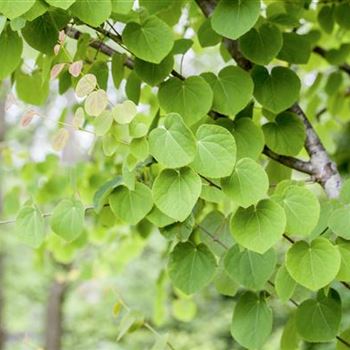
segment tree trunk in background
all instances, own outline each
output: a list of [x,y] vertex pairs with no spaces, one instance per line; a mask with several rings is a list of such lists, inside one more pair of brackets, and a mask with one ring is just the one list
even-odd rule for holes
[[[0,251],[0,350],[5,350],[5,342],[6,334],[4,328],[3,310],[4,306],[4,295],[3,290],[4,282],[3,284],[4,276],[4,252],[2,247]],[[0,91],[0,218],[3,210],[3,194],[2,189],[3,185],[3,181],[1,169],[2,165],[1,152],[1,145],[5,138],[5,131],[6,133],[5,124],[5,96],[4,91]]]
[[50,289],[47,304],[46,317],[45,346],[45,350],[61,350],[61,341],[63,333],[63,305],[65,297],[67,287],[66,283],[54,280],[51,285]]
[[[65,298],[69,285],[65,282],[60,282],[54,279],[51,285],[47,302],[46,319],[45,346],[45,350],[61,350],[62,339],[64,332],[64,314],[63,309]],[[69,130],[70,134],[69,142],[67,144],[62,153],[62,161],[69,164],[75,164],[83,156],[76,150],[78,149],[75,138],[76,138],[75,134],[73,130]],[[73,92],[67,93],[67,105],[72,106],[75,102],[75,96]],[[68,273],[71,268],[71,264],[58,264],[57,266],[61,268]],[[74,116],[70,115],[71,119]]]

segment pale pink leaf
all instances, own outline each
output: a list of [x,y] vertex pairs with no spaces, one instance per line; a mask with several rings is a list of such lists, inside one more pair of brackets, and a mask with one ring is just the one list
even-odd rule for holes
[[105,91],[101,89],[98,89],[100,90],[94,91],[88,95],[85,101],[84,108],[85,106],[85,110],[90,116],[94,116],[96,117],[100,115],[106,108],[108,104],[108,99],[107,95]]
[[63,44],[65,40],[66,35],[64,31],[65,30],[61,30],[60,32],[59,30],[59,40],[60,44]]
[[23,115],[20,121],[21,128],[22,127],[26,127],[30,124],[36,114],[37,116],[38,114],[37,112],[33,110],[29,110]]
[[75,114],[72,121],[72,124],[75,129],[79,129],[83,126],[85,117],[85,115],[84,111],[82,107],[79,107],[75,112]]
[[58,130],[58,132],[54,135],[53,140],[52,146],[55,151],[61,151],[65,146],[66,145],[69,138],[69,134],[68,130],[62,128]]
[[76,95],[79,97],[84,97],[89,94],[96,88],[97,84],[97,80],[96,76],[90,73],[89,73],[85,75],[78,81],[78,82],[75,89]]
[[80,74],[82,70],[83,66],[83,63],[80,59],[79,61],[73,62],[69,67],[69,73],[74,77],[78,77]]
[[54,47],[54,54],[57,56],[60,50],[61,46],[60,44],[56,44]]
[[52,80],[56,79],[61,72],[64,68],[65,67],[65,63],[58,63],[60,64],[56,64],[52,67],[50,75],[50,79]]

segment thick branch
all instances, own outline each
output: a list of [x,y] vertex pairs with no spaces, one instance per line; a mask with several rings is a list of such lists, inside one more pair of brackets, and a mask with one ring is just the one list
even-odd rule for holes
[[286,166],[307,174],[313,175],[313,168],[311,162],[308,162],[292,157],[280,155],[274,152],[266,146],[265,146],[263,150],[263,153],[270,158],[282,164],[286,165]]
[[301,108],[297,103],[289,109],[297,115],[304,124],[306,132],[306,136],[305,147],[310,157],[314,175],[316,179],[324,188],[330,198],[335,198],[339,195],[339,191],[341,186],[341,178],[335,163],[330,158],[314,129]]
[[[338,196],[341,183],[341,179],[335,163],[332,162],[319,138],[299,104],[296,104],[289,109],[297,114],[300,119],[304,124],[306,129],[306,136],[305,147],[309,155],[312,166],[312,173],[316,179],[324,188],[329,197],[333,198]],[[225,38],[225,44],[228,50],[239,66],[247,71],[252,67],[252,63],[243,57],[239,49],[238,42],[236,41]],[[207,17],[211,15],[215,7],[213,0],[196,0],[197,3]]]

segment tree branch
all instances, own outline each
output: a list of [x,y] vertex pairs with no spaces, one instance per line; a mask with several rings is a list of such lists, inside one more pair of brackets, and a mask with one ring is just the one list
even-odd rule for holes
[[[284,156],[277,154],[265,146],[263,153],[272,159],[286,166],[305,173],[312,175],[314,174],[311,168],[311,162],[306,162],[296,158]],[[249,70],[252,66],[251,62],[245,58],[243,56],[238,49],[238,46],[236,41],[225,39],[225,44],[230,53],[237,61],[240,66],[246,70]],[[96,49],[98,49],[105,54],[109,56],[120,53],[104,43],[98,40],[92,40],[89,45]],[[112,33],[101,28],[92,28],[105,35],[115,42],[120,45],[122,44],[120,37]],[[79,30],[69,27],[65,29],[67,36],[77,40],[82,34]],[[206,0],[204,9],[207,11],[212,11],[215,7],[215,0]],[[134,62],[131,57],[126,57],[124,63],[127,68],[134,69]],[[210,111],[209,114],[213,119],[217,119],[221,117],[227,117],[214,111]],[[171,74],[179,79],[183,80],[186,78],[173,69]],[[200,0],[196,0],[198,4],[203,2]]]
[[306,116],[300,105],[294,104],[290,109],[290,111],[294,112],[304,124],[306,133],[305,147],[309,155],[313,170],[313,174],[317,182],[319,182],[324,188],[327,194],[330,198],[334,198],[338,197],[341,184],[341,178],[335,163],[330,158],[328,154],[313,127]]
[[311,162],[308,162],[292,157],[280,155],[274,152],[266,146],[265,146],[263,150],[263,154],[264,154],[270,158],[286,166],[307,174],[313,175],[313,168]]
[[[103,53],[108,56],[112,56],[115,54],[121,54],[109,46],[99,40],[92,40],[89,45],[93,48],[99,50]],[[67,26],[65,29],[65,33],[66,33],[68,37],[78,40],[82,34],[80,31],[74,28]],[[129,68],[132,69],[134,68],[134,63],[132,59],[128,57],[125,57],[124,65]]]
[[[305,148],[309,154],[312,167],[312,175],[314,175],[316,180],[321,184],[330,198],[338,197],[341,184],[341,178],[335,163],[331,160],[326,151],[314,129],[299,104],[295,103],[289,110],[295,113],[304,124],[306,129],[306,135]],[[252,63],[241,55],[237,41],[225,38],[224,43],[232,56],[240,67],[248,71],[252,67]],[[206,17],[210,16],[215,8],[215,4],[214,0],[196,0],[197,3]]]

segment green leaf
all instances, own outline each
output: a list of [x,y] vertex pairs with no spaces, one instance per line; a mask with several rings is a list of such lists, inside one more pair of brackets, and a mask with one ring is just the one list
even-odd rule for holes
[[181,81],[179,78],[171,78],[161,84],[159,89],[158,96],[160,106],[168,113],[173,112],[179,113],[185,120],[186,124],[191,125],[198,121],[208,113],[211,107],[213,98],[213,93],[208,83],[200,76],[193,76]]
[[317,238],[310,243],[304,241],[300,241],[296,243],[288,250],[286,258],[286,267],[291,276],[296,282],[309,289],[315,291],[328,285],[336,276],[340,268],[341,258],[339,251],[330,241],[324,238]]
[[126,334],[134,328],[144,323],[144,317],[139,311],[135,310],[130,310],[124,315],[120,322],[119,329],[119,333],[117,339],[118,342],[123,338],[125,334]]
[[245,208],[256,203],[263,198],[266,197],[269,186],[268,176],[262,166],[250,158],[242,158],[237,163],[231,176],[221,180],[222,189],[227,196],[240,206],[245,207]]
[[260,65],[266,65],[272,61],[278,54],[282,47],[283,40],[282,39],[282,35],[278,27],[273,24],[269,23],[264,23],[260,26],[252,29],[240,38],[239,42],[240,48],[244,56],[253,62]]
[[236,304],[232,320],[231,333],[234,339],[241,345],[249,349],[261,349],[264,344],[271,333],[273,320],[272,311],[266,303],[265,299],[251,292],[247,292],[241,296],[237,304]]
[[133,139],[131,143],[130,144],[130,152],[137,160],[142,161],[143,161],[148,157],[149,153],[149,144],[146,138],[142,136],[142,138]]
[[201,25],[198,30],[197,32],[198,40],[202,48],[207,47],[214,46],[221,42],[222,38],[222,37],[215,32],[212,28],[210,19],[207,18]]
[[275,281],[275,289],[277,294],[279,298],[282,302],[287,302],[292,296],[294,292],[296,286],[296,282],[292,279],[285,266],[283,264],[278,270],[276,274]]
[[277,261],[275,252],[272,248],[263,254],[259,254],[245,249],[241,250],[238,245],[234,245],[226,254],[224,258],[225,269],[232,279],[238,282],[245,287],[249,289],[258,290],[263,289],[266,283],[274,272],[275,266]]
[[341,263],[339,271],[337,275],[337,279],[341,281],[350,281],[350,242],[347,241],[342,239],[337,239],[336,243],[341,256]]
[[153,63],[159,64],[170,52],[173,46],[174,42],[172,31],[168,25],[156,16],[148,16],[141,24],[133,22],[129,22],[126,26],[122,34],[123,40],[124,43],[133,54],[140,59]]
[[93,200],[94,207],[97,212],[99,212],[107,202],[107,198],[112,192],[115,188],[123,184],[123,178],[120,176],[116,176],[116,177],[111,180],[110,180],[105,183],[96,191],[94,195]]
[[158,208],[154,206],[153,208],[147,216],[147,219],[158,228],[162,228],[169,225],[173,224],[175,221],[174,219],[161,212]]
[[324,89],[326,93],[330,96],[334,95],[338,92],[342,85],[343,81],[343,76],[341,72],[339,71],[335,71],[337,72],[333,72],[328,76],[326,84]]
[[141,85],[142,81],[141,80],[138,76],[135,71],[132,71],[128,76],[125,88],[125,92],[128,98],[136,104],[138,104],[140,99],[141,91]]
[[100,1],[96,2],[95,0],[76,0],[74,4],[70,8],[72,15],[77,17],[83,22],[91,26],[97,27],[98,26],[108,19],[111,13],[112,9],[111,0]]
[[23,46],[22,40],[17,33],[11,30],[9,25],[2,32],[0,36],[0,63],[1,61],[0,70],[0,80],[4,79],[9,75],[17,68],[21,61],[21,58]]
[[48,96],[49,92],[49,81],[47,80],[43,83],[42,78],[43,80],[42,74],[39,70],[35,71],[30,75],[25,74],[21,71],[17,70],[15,75],[16,81],[16,89],[17,95],[23,102],[34,105],[42,105],[46,100]]
[[216,7],[212,16],[211,19],[212,28],[218,33],[230,39],[237,39],[252,28],[258,19],[260,11],[260,0],[221,0]]
[[36,0],[34,5],[25,13],[18,18],[19,19],[23,20],[24,19],[28,21],[32,21],[38,17],[44,14],[49,8],[50,7],[48,3],[43,0]]
[[342,3],[338,5],[337,5],[335,9],[334,17],[337,24],[341,27],[347,30],[349,30],[350,28],[350,24],[349,20],[350,14],[350,4],[348,3]]
[[345,207],[338,208],[332,211],[329,217],[328,221],[328,225],[329,227],[336,235],[346,239],[350,239],[350,210],[347,206],[343,206]]
[[103,61],[95,61],[90,67],[88,71],[90,75],[91,74],[96,75],[98,87],[103,90],[107,91],[108,81],[109,71],[109,67],[107,63]]
[[117,89],[119,88],[122,81],[124,77],[124,63],[126,60],[126,56],[118,53],[115,53],[112,57],[112,59],[111,72],[114,85]]
[[320,213],[320,205],[316,195],[304,187],[298,186],[288,186],[286,190],[284,190],[282,195],[278,195],[274,198],[285,210],[287,221],[286,232],[293,235],[306,236],[310,235],[313,230],[316,226],[318,222]]
[[63,9],[66,10],[77,0],[46,0],[46,2],[52,6],[58,7]]
[[176,170],[172,169],[166,169],[161,172],[155,180],[152,188],[154,201],[157,207],[165,214],[179,221],[184,221],[190,214],[199,197],[201,190],[201,179],[190,167],[185,167]]
[[292,174],[292,169],[278,162],[271,159],[270,159],[265,169],[266,172],[268,176],[270,184],[273,185],[277,184],[281,181],[290,179]]
[[[350,330],[349,328],[344,331],[340,333],[339,337],[337,338],[336,345],[336,350],[345,350],[349,349],[350,339]],[[344,339],[345,341],[347,344],[344,343]],[[339,339],[340,338],[342,339]]]
[[130,189],[125,186],[120,186],[114,189],[112,193],[109,198],[109,202],[112,210],[115,215],[124,221],[132,225],[136,225],[140,221],[150,212],[153,206],[152,194],[150,189],[142,183],[136,182],[134,191]]
[[283,67],[274,67],[271,71],[270,75],[265,67],[255,67],[252,73],[255,86],[254,91],[254,96],[261,105],[272,112],[277,113],[281,112],[292,106],[297,101],[299,97],[300,85],[300,81],[296,74],[290,69]]
[[47,12],[41,16],[30,22],[27,22],[25,26],[22,30],[22,34],[25,40],[29,45],[35,49],[48,55],[52,55],[54,47],[58,41],[59,30],[63,28],[69,21],[70,17],[68,16],[66,12],[60,9],[56,9]]
[[214,125],[203,124],[198,128],[196,133],[197,143],[197,151],[195,159],[191,165],[195,171],[204,176],[212,178],[218,178],[230,175],[232,172],[236,159],[236,146],[235,141],[232,135],[229,131],[222,127]]
[[1,13],[5,16],[11,20],[15,18],[20,16],[26,12],[34,5],[35,1],[35,0],[18,1],[8,0],[1,0],[0,3],[0,13]]
[[163,125],[155,129],[153,129],[149,135],[150,154],[159,162],[170,168],[178,168],[187,165],[193,161],[195,157],[197,148],[195,139],[191,131],[184,123],[180,115],[171,112],[165,119]]
[[318,14],[317,19],[321,28],[328,34],[332,33],[334,26],[335,22],[334,15],[335,6],[330,6],[324,5],[323,7],[322,5]]
[[22,29],[25,25],[26,21],[23,17],[19,17],[12,20],[11,19],[10,26],[13,31],[18,31]]
[[232,66],[229,66],[222,69],[217,76],[212,73],[203,73],[202,76],[212,88],[214,95],[213,106],[213,110],[226,115],[235,115],[245,107],[252,98],[253,90],[253,82],[249,74],[241,68]]
[[183,298],[179,298],[172,301],[172,313],[175,319],[180,321],[183,322],[188,322],[192,321],[195,317],[197,312],[197,306],[193,299]]
[[297,155],[301,150],[303,148],[306,135],[305,128],[303,123],[294,113],[288,112],[283,112],[276,117],[274,121],[266,124],[262,128],[264,133],[267,146],[276,153],[284,155],[291,155],[289,156]]
[[311,47],[309,39],[304,35],[300,35],[296,33],[290,32],[292,33],[283,33],[283,44],[282,48],[277,57],[278,59],[286,61],[292,64],[304,64],[308,63],[310,57],[311,51]]
[[113,121],[113,117],[111,111],[105,110],[99,116],[94,119],[94,123],[95,132],[97,136],[102,136],[106,134],[110,129],[112,125]]
[[218,256],[221,256],[225,254],[227,249],[231,247],[233,243],[233,239],[230,230],[230,223],[227,217],[224,216],[220,211],[214,210],[207,214],[197,227],[200,234],[201,241],[205,243],[214,254]]
[[112,0],[112,11],[119,14],[127,14],[131,11],[133,6],[134,0]]
[[55,208],[53,212],[51,217],[50,224],[52,231],[58,235],[62,238],[67,241],[72,241],[78,237],[83,232],[85,210],[81,202],[79,200],[73,199],[65,199],[60,202]]
[[136,58],[135,61],[135,70],[137,74],[143,81],[152,86],[158,85],[160,83],[170,74],[173,68],[174,64],[174,60],[172,55],[168,55],[158,64],[152,63]]
[[163,335],[157,335],[156,340],[154,344],[151,349],[152,350],[167,350],[168,344],[169,335],[167,334]]
[[281,350],[295,350],[300,348],[299,344],[301,340],[297,332],[296,325],[296,315],[294,312],[289,318],[284,328],[282,333],[280,347],[281,345]]
[[33,205],[24,205],[19,212],[16,218],[16,233],[20,240],[24,243],[34,248],[37,248],[41,245],[45,238],[45,224],[43,216],[37,206]]
[[188,241],[188,240],[191,235],[193,231],[194,222],[194,218],[192,214],[187,217],[185,221],[181,222],[176,222],[169,225],[164,228],[161,232],[163,236],[170,240],[175,240],[175,239],[181,242],[185,242]]
[[298,308],[296,314],[296,327],[299,334],[303,339],[309,342],[315,342],[315,343],[332,341],[337,335],[339,329],[341,318],[341,303],[339,295],[335,290],[331,289],[326,296],[322,290],[318,293],[316,300],[312,299],[305,300]]
[[191,48],[193,44],[193,40],[184,38],[179,39],[175,40],[173,48],[171,52],[172,55],[183,55]]
[[203,199],[208,202],[220,204],[223,203],[226,199],[226,197],[221,189],[219,189],[213,186],[208,183],[209,184],[202,184],[202,190],[200,196]]
[[266,199],[259,201],[257,205],[246,208],[239,208],[236,212],[231,221],[231,231],[235,240],[244,247],[255,252],[263,254],[275,244],[283,235],[286,224],[286,217],[282,207],[270,199]]
[[237,144],[237,159],[245,158],[246,157],[251,158],[255,160],[259,157],[264,147],[265,140],[264,139],[264,135],[260,127],[259,127],[249,118],[241,118],[234,122],[234,126],[232,132]]
[[191,294],[198,291],[210,283],[215,274],[216,266],[216,259],[209,249],[203,243],[196,246],[189,242],[184,243],[178,243],[170,255],[168,266],[169,275],[174,285],[186,294]]
[[318,222],[314,229],[311,233],[309,237],[315,238],[316,237],[323,233],[325,233],[328,229],[328,223],[329,217],[332,212],[334,208],[334,204],[335,203],[330,200],[322,200],[324,201],[320,201],[320,213]]
[[153,14],[155,13],[159,13],[160,11],[169,10],[170,7],[171,9],[172,1],[172,0],[155,1],[151,0],[140,0],[140,6],[147,8],[148,12]]
[[223,267],[223,263],[221,262],[216,274],[214,281],[215,286],[217,291],[222,295],[227,296],[231,296],[231,297],[236,295],[239,288],[239,284],[234,280],[228,274]]
[[230,230],[230,222],[220,211],[214,210],[207,214],[197,227],[200,234],[201,241],[206,244],[209,248],[215,255],[220,256],[224,255],[228,249],[233,245],[233,239]]

